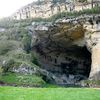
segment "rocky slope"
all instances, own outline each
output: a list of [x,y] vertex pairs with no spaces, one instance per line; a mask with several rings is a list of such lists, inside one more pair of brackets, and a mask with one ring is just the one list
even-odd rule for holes
[[[32,25],[23,23],[22,22],[13,23],[12,27],[10,26],[6,29],[0,32],[0,75],[0,85],[3,81],[3,83],[7,83],[6,79],[15,75],[12,80],[8,80],[11,82],[18,82],[14,85],[19,84],[20,81],[19,76],[21,75],[23,78],[20,77],[22,81],[21,80],[21,84],[22,86],[24,81],[25,82],[25,86],[41,86],[46,83],[45,82],[66,86],[71,85],[81,85],[81,80],[88,79],[95,81],[93,80],[100,80],[100,72],[99,63],[100,63],[99,59],[100,59],[99,55],[100,51],[99,48],[100,44],[99,40],[100,26],[100,15],[96,15],[86,16],[84,14],[84,16],[60,19],[55,22],[51,23],[52,22],[33,22]],[[32,48],[33,53],[30,53],[30,52]]]
[[[100,61],[99,60],[99,45],[100,41],[99,43],[100,21],[100,16],[98,15],[93,15],[89,16],[82,16],[75,18],[65,18],[57,20],[55,23],[36,23],[34,22],[32,23],[33,27],[33,41],[32,45],[39,62],[42,68],[44,68],[53,74],[55,78],[55,83],[63,85],[66,84],[76,84],[81,80],[90,77],[90,79],[95,79],[99,80],[100,69],[99,66]],[[91,56],[92,54],[92,58]]]

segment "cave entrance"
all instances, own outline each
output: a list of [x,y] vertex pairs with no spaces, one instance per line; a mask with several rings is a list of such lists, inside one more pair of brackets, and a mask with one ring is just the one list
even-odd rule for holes
[[90,73],[91,65],[91,54],[87,49],[85,46],[83,47],[77,47],[71,48],[71,49],[66,51],[66,55],[65,59],[66,57],[66,62],[63,62],[61,63],[62,73],[69,75],[71,74],[72,75],[80,75],[84,76],[88,78]]
[[92,63],[91,58],[91,54],[88,50],[86,46],[82,48],[82,54],[84,55],[82,55],[84,59],[83,65],[84,65],[85,70],[84,71],[84,75],[87,77],[89,77],[91,68],[91,61]]

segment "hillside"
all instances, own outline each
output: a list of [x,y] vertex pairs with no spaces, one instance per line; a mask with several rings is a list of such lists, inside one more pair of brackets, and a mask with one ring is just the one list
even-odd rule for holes
[[7,18],[4,19],[0,21],[0,84],[3,85],[25,86],[38,87],[45,87],[49,84],[57,85],[66,87],[69,86],[80,86],[84,87],[89,86],[97,87],[100,85],[99,70],[100,72],[99,63],[99,40],[100,24],[99,26],[100,20],[100,7],[97,6],[92,9],[88,9],[80,11],[70,12],[62,12],[54,15],[48,18],[33,18],[21,20],[14,20]]

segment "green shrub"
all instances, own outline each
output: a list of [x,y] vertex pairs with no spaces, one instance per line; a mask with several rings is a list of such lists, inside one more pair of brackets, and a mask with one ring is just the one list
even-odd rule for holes
[[[9,28],[19,27],[23,27],[31,25],[31,24],[33,21],[38,22],[42,22],[40,21],[47,22],[53,22],[58,19],[60,18],[67,17],[71,17],[72,16],[73,17],[83,15],[87,14],[85,15],[94,14],[100,14],[100,6],[97,6],[91,9],[85,9],[80,11],[68,12],[62,12],[54,15],[48,18],[32,18],[20,20],[5,19],[2,19],[0,22],[0,27]],[[84,1],[86,0],[82,0],[82,2]]]
[[[6,36],[8,40],[12,40],[21,41],[24,36],[28,34],[28,31],[24,28],[26,27],[12,27],[14,28],[10,28],[5,31],[5,33],[0,34],[0,36],[5,36]],[[1,40],[1,37],[0,38]]]
[[12,50],[18,49],[22,47],[22,44],[20,42],[16,41],[4,40],[5,41],[1,40],[0,43],[0,55],[3,55]]
[[12,85],[23,86],[42,86],[44,83],[45,85],[45,83],[40,76],[32,75],[24,75],[20,74],[16,73],[18,74],[12,73],[7,73],[0,75],[0,81],[2,81],[4,83]]
[[33,60],[32,58],[32,63],[38,66],[40,65],[38,62],[37,58],[33,56],[32,55]]
[[3,69],[1,65],[0,68],[0,76],[3,72]]
[[21,66],[22,65],[26,65],[23,67],[32,68],[36,67],[37,69],[38,66],[30,61],[25,60],[27,61],[23,61],[22,59],[18,59],[8,56],[10,57],[6,57],[2,58],[0,65],[0,67],[1,65],[4,73],[8,72],[13,71],[13,68],[17,68]]
[[0,27],[6,28],[7,29],[15,27],[24,27],[30,25],[31,25],[32,19],[29,19],[25,20],[27,19],[23,20],[15,20],[7,18],[4,18],[0,20]]
[[31,49],[31,38],[32,40],[31,36],[27,35],[25,35],[22,40],[23,46],[24,46],[24,50],[27,51],[28,54]]
[[82,82],[86,85],[85,86],[93,87],[100,86],[100,80],[85,80]]
[[38,66],[40,66],[40,65],[36,56],[34,52],[31,52],[32,59],[32,63]]
[[9,51],[7,54],[8,57],[13,57],[11,58],[17,59],[23,61],[31,62],[32,61],[32,57],[31,54],[27,54],[25,51],[21,50],[12,50],[14,51]]
[[3,63],[2,68],[3,68],[3,72],[8,72],[10,68],[14,66],[14,60],[12,59],[8,59],[9,60],[5,60]]

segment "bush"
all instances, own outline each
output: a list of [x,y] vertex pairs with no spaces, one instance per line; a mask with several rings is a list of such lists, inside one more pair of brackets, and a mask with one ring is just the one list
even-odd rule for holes
[[[5,31],[5,33],[1,33],[0,36],[5,36],[6,36],[8,40],[12,40],[21,41],[24,36],[28,34],[28,31],[24,28],[26,27],[12,27],[14,28],[10,28]],[[0,38],[1,40],[1,37]]]
[[11,44],[6,41],[7,42],[4,41],[0,41],[0,55],[3,54],[7,53],[9,51],[13,48],[13,44]]
[[0,68],[0,76],[3,72],[3,69],[1,65]]
[[8,72],[12,72],[13,70],[13,68],[17,68],[17,69],[22,65],[26,65],[23,67],[28,68],[30,69],[31,67],[31,69],[36,68],[37,68],[39,67],[35,64],[29,61],[24,61],[20,59],[16,59],[11,57],[4,57],[6,58],[2,59],[2,63],[1,61],[0,65],[2,68],[4,73]]
[[14,51],[9,51],[6,56],[11,57],[15,59],[17,59],[23,61],[31,62],[32,60],[31,54],[27,54],[25,51],[21,50],[12,50]]
[[8,72],[10,68],[14,65],[14,60],[12,59],[7,59],[9,60],[4,60],[2,65],[3,71],[4,72]]
[[19,42],[15,41],[5,40],[6,41],[1,40],[0,43],[0,55],[3,55],[12,50],[18,49],[22,47],[22,44]]
[[36,56],[34,52],[31,52],[32,58],[32,63],[38,66],[40,66],[40,65]]
[[28,54],[31,49],[31,36],[27,35],[25,35],[22,40],[23,46],[24,46],[24,50],[27,51]]
[[98,87],[99,86],[100,88],[100,80],[86,80],[82,81],[85,86],[92,87]]
[[23,20],[15,20],[7,18],[4,18],[0,20],[0,27],[8,29],[10,28],[17,27],[24,27],[30,25],[31,25],[32,21],[32,19],[29,19],[25,20],[27,19]]
[[21,86],[35,86],[39,87],[43,85],[44,83],[45,85],[45,83],[40,76],[32,75],[24,75],[20,74],[16,73],[18,74],[12,73],[6,73],[2,75],[0,75],[0,81],[2,81],[4,83],[12,85]]

